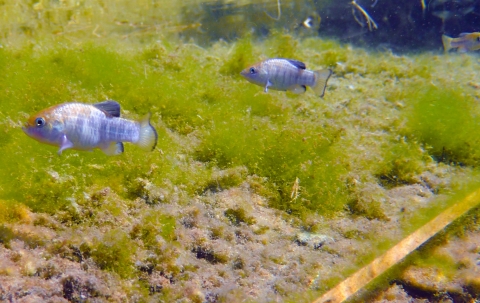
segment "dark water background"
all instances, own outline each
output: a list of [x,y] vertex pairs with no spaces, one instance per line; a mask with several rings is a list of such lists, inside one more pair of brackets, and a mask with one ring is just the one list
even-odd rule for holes
[[[373,0],[360,0],[356,2],[374,21],[378,28],[369,30],[365,17],[351,1],[282,1],[244,2],[208,1],[198,5],[185,5],[182,11],[182,19],[185,24],[197,23],[202,25],[182,32],[186,39],[193,39],[202,46],[221,39],[230,41],[249,33],[257,37],[267,36],[272,30],[283,30],[300,35],[317,35],[341,40],[343,42],[376,49],[385,49],[398,52],[442,49],[441,34],[456,37],[459,33],[480,31],[480,0],[435,0],[422,2],[421,0],[397,1]],[[307,27],[302,23],[310,17],[311,28]]]

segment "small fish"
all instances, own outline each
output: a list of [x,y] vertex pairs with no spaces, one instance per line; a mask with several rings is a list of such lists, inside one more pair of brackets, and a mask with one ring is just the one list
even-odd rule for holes
[[[475,0],[431,0],[428,4],[428,10],[435,16],[443,20],[443,21],[451,19],[458,19],[473,12],[475,9]],[[422,2],[422,9],[424,5]]]
[[288,59],[277,58],[273,59],[267,59],[243,70],[240,74],[250,82],[264,87],[265,92],[267,92],[269,88],[276,90],[284,91],[288,90],[298,94],[306,92],[306,86],[310,86],[320,97],[323,97],[327,82],[332,73],[331,69],[327,69],[315,71],[307,70],[304,63],[296,60]]
[[43,110],[31,116],[22,129],[27,135],[40,142],[60,147],[58,151],[59,156],[65,149],[90,150],[98,148],[108,155],[118,155],[124,151],[123,142],[131,142],[146,150],[153,150],[157,142],[157,134],[150,122],[150,113],[139,121],[133,121],[120,118],[120,104],[115,101],[109,100],[97,104],[69,103],[60,104]]
[[458,38],[453,38],[443,35],[442,36],[442,40],[445,52],[447,52],[452,49],[457,48],[457,52],[464,53],[470,51],[474,51],[480,49],[480,32],[476,32],[474,33],[461,33]]

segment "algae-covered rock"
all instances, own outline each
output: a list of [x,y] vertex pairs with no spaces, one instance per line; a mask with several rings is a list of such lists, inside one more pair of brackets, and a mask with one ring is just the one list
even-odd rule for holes
[[299,245],[308,246],[313,249],[317,249],[321,248],[324,244],[333,243],[334,239],[331,237],[324,235],[305,232],[300,232],[295,235],[295,242],[299,244]]

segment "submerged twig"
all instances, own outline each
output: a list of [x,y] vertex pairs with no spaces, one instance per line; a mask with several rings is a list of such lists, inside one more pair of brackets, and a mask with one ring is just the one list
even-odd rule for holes
[[312,303],[332,303],[343,302],[373,280],[395,265],[405,257],[448,225],[470,210],[478,205],[480,201],[480,189],[478,189],[462,200],[445,210],[432,220],[415,231],[368,265],[362,268],[316,300]]
[[293,201],[297,200],[300,194],[300,188],[299,183],[300,181],[298,177],[297,176],[292,187],[292,191],[290,197],[291,197],[291,201]]
[[425,12],[427,7],[425,1],[426,0],[420,0],[422,8],[422,17],[425,17]]
[[277,16],[276,18],[272,16],[266,11],[264,11],[267,16],[277,21],[280,20],[281,16],[281,5],[280,0],[277,0]]
[[352,13],[355,19],[362,27],[364,26],[362,22],[356,17],[355,12],[355,8],[363,15],[365,19],[367,24],[370,31],[373,31],[373,29],[378,29],[378,27],[376,23],[375,22],[365,10],[358,4],[357,4],[355,0],[354,0],[350,3],[352,4],[354,8],[352,8]]
[[100,26],[98,23],[95,28],[92,32],[93,35],[100,38],[102,37],[101,35],[97,33],[97,31]]

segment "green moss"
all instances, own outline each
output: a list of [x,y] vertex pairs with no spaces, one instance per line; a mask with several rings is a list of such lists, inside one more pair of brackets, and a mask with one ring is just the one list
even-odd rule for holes
[[224,237],[225,229],[223,226],[217,226],[210,229],[210,235],[212,239],[219,239]]
[[366,234],[358,230],[354,229],[355,230],[349,230],[343,233],[344,237],[348,239],[364,239]]
[[348,210],[354,215],[359,216],[363,216],[370,220],[376,219],[386,221],[390,220],[389,219],[384,212],[382,208],[382,204],[378,201],[372,200],[365,200],[357,199],[352,201],[347,204]]
[[4,201],[6,200],[0,200],[0,223],[14,222],[23,221],[29,223],[32,219],[30,210],[24,205],[14,201],[10,200]]
[[134,273],[133,260],[133,256],[135,253],[137,247],[123,231],[119,230],[112,230],[104,235],[101,239],[97,239],[89,250],[91,256],[97,265],[102,269],[112,271],[118,274],[123,278],[129,277]]
[[254,57],[253,52],[253,48],[251,36],[248,35],[243,38],[238,40],[235,45],[233,53],[221,67],[220,72],[224,74],[234,76],[238,76],[241,71],[248,66],[254,64],[258,59]]
[[199,246],[192,249],[192,252],[195,253],[196,257],[199,259],[204,259],[210,263],[213,264],[222,263],[224,264],[228,262],[230,258],[229,257],[226,253],[220,252],[213,249],[206,248],[201,246]]
[[233,225],[237,226],[241,223],[245,223],[248,225],[255,224],[256,220],[252,217],[248,216],[243,208],[232,209],[228,208],[224,213],[224,214],[227,218]]
[[130,232],[130,237],[134,239],[141,239],[144,245],[149,249],[153,249],[160,244],[157,237],[160,236],[166,241],[173,241],[175,237],[175,218],[163,214],[156,211],[153,211],[143,217],[143,221],[141,223],[135,224]]
[[270,228],[267,226],[261,226],[253,231],[257,235],[262,235],[266,233]]
[[278,58],[285,58],[298,59],[298,51],[299,45],[298,40],[291,35],[286,33],[274,32],[266,42],[267,49],[269,49],[269,57]]
[[418,174],[425,169],[425,164],[430,162],[428,155],[422,147],[413,138],[411,142],[406,142],[405,138],[401,138],[398,142],[393,142],[385,152],[382,164],[376,174],[381,184],[386,188],[390,188],[405,184],[411,184],[416,183]]
[[474,135],[480,123],[479,116],[480,112],[477,104],[473,97],[453,88],[446,87],[437,87],[431,86],[423,88],[417,88],[407,96],[409,104],[408,119],[407,127],[405,131],[410,136],[424,144],[425,148],[434,159],[440,162],[477,166],[480,158],[480,139]]
[[[267,177],[270,184],[274,186],[279,195],[279,199],[271,201],[271,206],[277,208],[300,215],[307,210],[316,210],[320,212],[335,211],[342,209],[348,193],[341,181],[341,176],[345,173],[340,152],[331,148],[335,138],[336,132],[327,133],[320,125],[307,120],[297,120],[293,116],[285,122],[283,118],[274,121],[239,116],[233,121],[226,122],[223,127],[207,137],[198,152],[200,160],[206,159],[215,160],[220,167],[226,167],[234,165],[242,165],[247,167],[249,171],[257,175]],[[292,192],[293,184],[298,177],[300,179],[301,193],[301,199],[293,199]],[[285,123],[292,124],[290,128],[278,126]]]
[[347,59],[346,54],[342,51],[338,49],[333,49],[335,50],[327,50],[323,52],[322,53],[321,62],[325,65],[331,68],[337,67],[337,63],[342,63],[346,61]]
[[208,190],[213,192],[220,191],[239,185],[244,182],[247,175],[247,169],[244,167],[234,167],[223,170],[217,171],[212,172],[211,179],[207,182],[206,188],[202,189],[202,192],[208,191]]
[[10,246],[10,242],[15,236],[12,230],[6,226],[5,225],[1,225],[0,228],[0,243],[1,243],[7,248],[11,247]]

